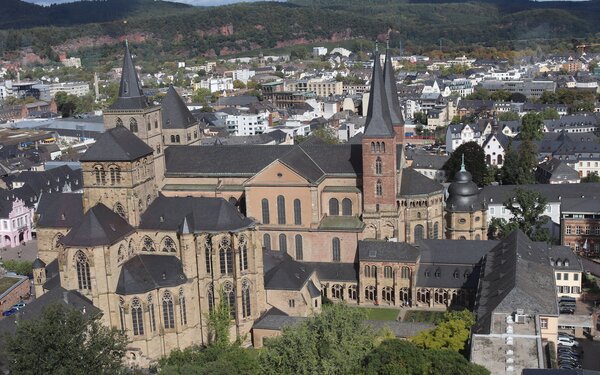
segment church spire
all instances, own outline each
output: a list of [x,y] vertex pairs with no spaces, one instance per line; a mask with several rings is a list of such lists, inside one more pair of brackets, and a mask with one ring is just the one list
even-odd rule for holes
[[386,48],[386,52],[384,68],[384,81],[389,110],[390,110],[390,116],[393,126],[403,126],[405,122],[401,111],[399,101],[395,75],[391,59],[391,55],[389,47],[389,37],[388,39]]
[[368,137],[393,137],[394,135],[388,102],[383,81],[383,75],[380,62],[380,56],[377,45],[373,55],[374,61],[369,100],[368,112],[366,121],[364,135]]
[[141,109],[149,106],[148,102],[142,91],[141,86],[129,48],[127,40],[125,43],[125,53],[124,57],[119,90],[119,97],[110,108],[113,109]]

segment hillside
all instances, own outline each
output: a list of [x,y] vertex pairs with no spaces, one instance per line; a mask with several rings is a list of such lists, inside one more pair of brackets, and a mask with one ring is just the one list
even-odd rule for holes
[[543,44],[555,46],[562,42],[566,48],[572,48],[571,38],[583,39],[600,32],[600,0],[582,3],[560,2],[539,3],[520,0],[443,1],[428,0],[291,0],[287,3],[275,2],[244,3],[226,6],[202,8],[173,3],[147,0],[116,0],[90,1],[41,7],[17,0],[3,0],[0,4],[0,14],[7,14],[0,22],[0,54],[27,49],[41,57],[55,59],[58,52],[65,52],[73,56],[80,56],[94,64],[113,61],[113,57],[120,52],[120,43],[125,37],[135,45],[136,53],[146,61],[160,61],[165,59],[228,55],[259,49],[272,49],[302,44],[331,42],[342,43],[350,40],[383,38],[388,30],[392,29],[392,46],[398,46],[401,40],[405,50],[417,53],[436,48],[441,38],[446,51],[467,51],[479,46],[493,46],[501,49],[536,48]]

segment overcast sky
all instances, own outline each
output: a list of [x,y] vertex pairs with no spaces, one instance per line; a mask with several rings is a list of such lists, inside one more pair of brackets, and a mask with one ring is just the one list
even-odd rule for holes
[[[185,3],[193,5],[207,6],[211,6],[241,2],[245,2],[258,1],[256,0],[169,0],[175,2]],[[73,2],[77,0],[23,0],[28,2],[42,5],[46,5],[62,3]]]

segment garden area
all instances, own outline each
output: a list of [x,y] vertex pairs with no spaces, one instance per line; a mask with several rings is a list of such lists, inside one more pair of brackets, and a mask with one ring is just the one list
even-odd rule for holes
[[380,308],[367,308],[357,307],[361,309],[366,312],[367,318],[365,319],[369,320],[386,321],[396,320],[400,311],[396,309]]
[[444,311],[438,311],[416,310],[410,310],[406,312],[403,321],[406,322],[420,322],[436,324],[442,320],[444,316]]

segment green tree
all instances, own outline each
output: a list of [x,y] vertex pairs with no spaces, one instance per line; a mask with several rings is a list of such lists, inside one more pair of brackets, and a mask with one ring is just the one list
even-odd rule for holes
[[246,84],[240,80],[237,80],[237,79],[233,81],[233,85],[234,89],[244,89],[246,88]]
[[483,180],[483,184],[484,186],[491,185],[491,184],[500,180],[500,169],[496,166],[489,166],[486,171],[486,173]]
[[206,88],[198,88],[192,97],[192,101],[195,103],[199,103],[203,105],[204,106],[209,106],[209,101],[212,96],[212,94],[210,90]]
[[498,101],[502,101],[507,102],[505,101],[510,101],[511,97],[511,93],[503,90],[499,90],[492,93],[491,92],[490,98],[491,100]]
[[542,116],[543,120],[556,120],[560,118],[560,114],[558,112],[555,108],[548,107],[541,111],[540,114]]
[[14,260],[7,260],[3,262],[3,266],[7,271],[16,273],[16,274],[28,276],[32,275],[32,261],[28,261],[22,260],[24,261]]
[[364,324],[365,316],[364,309],[349,307],[342,303],[323,306],[322,312],[295,325],[284,328],[282,335],[266,342],[266,346],[260,357],[261,370],[263,374],[296,374],[300,375],[311,374],[355,374],[360,373],[364,359],[373,349],[377,334],[368,326]]
[[531,184],[535,182],[534,175],[534,169],[537,165],[537,146],[532,140],[526,140],[521,143],[518,151],[514,149],[511,141],[505,153],[505,159],[500,174],[502,183],[506,185],[512,185]]
[[476,87],[473,93],[467,96],[467,99],[474,100],[489,100],[491,96],[491,94],[489,90],[478,87]]
[[518,136],[523,140],[540,140],[543,136],[543,118],[541,114],[533,112],[523,115],[521,130]]
[[413,116],[414,121],[419,123],[423,125],[427,125],[427,117],[426,113],[422,112],[415,112]]
[[597,172],[592,172],[592,173],[585,177],[581,178],[581,182],[584,183],[596,183],[600,182],[600,177]]
[[196,375],[219,375],[242,374],[252,375],[259,374],[258,352],[253,349],[244,349],[237,344],[233,344],[225,347],[220,347],[213,345],[204,348],[196,346],[184,349],[183,351],[178,349],[171,352],[169,356],[159,361],[160,374],[172,375],[185,374]]
[[423,135],[423,126],[422,124],[418,124],[417,126],[416,124],[415,131],[417,136],[419,136]]
[[498,120],[501,121],[516,121],[520,120],[518,113],[510,111],[508,112],[503,112],[498,115]]
[[335,133],[334,129],[327,127],[323,127],[315,130],[311,132],[309,136],[295,136],[295,143],[299,144],[311,137],[315,137],[321,139],[324,143],[331,144],[339,144],[340,142]]
[[452,125],[459,124],[461,123],[461,119],[460,116],[456,115],[452,117],[451,123]]
[[536,191],[517,188],[513,196],[507,199],[503,204],[506,209],[511,213],[511,217],[508,222],[502,219],[493,219],[490,224],[488,232],[490,238],[500,239],[505,237],[516,229],[520,229],[531,239],[535,241],[551,241],[550,234],[545,226],[549,219],[548,216],[544,215],[547,206],[547,202],[546,198]]
[[451,181],[454,177],[454,174],[460,170],[463,156],[464,155],[465,166],[467,171],[471,173],[474,182],[479,186],[483,186],[486,174],[487,174],[487,167],[485,161],[485,153],[482,147],[475,142],[468,142],[463,144],[453,151],[448,161],[444,164],[443,169],[446,170]]
[[444,314],[444,319],[436,325],[434,329],[424,331],[410,340],[419,347],[426,349],[449,349],[455,351],[460,351],[464,349],[467,341],[470,336],[470,330],[475,322],[475,317],[470,311],[466,310],[460,311],[449,311]]
[[90,317],[83,314],[79,311],[56,304],[48,306],[39,318],[27,320],[21,320],[17,326],[15,335],[7,337],[6,348],[9,359],[9,366],[11,373],[20,374],[117,374],[122,372],[122,358],[125,352],[127,340],[125,336],[117,330],[105,327],[100,321],[100,316]]
[[456,375],[489,375],[489,371],[481,366],[473,364],[468,361],[461,354],[448,350],[427,350],[419,348],[409,341],[394,339],[384,340],[376,349],[374,349],[365,360],[365,369],[364,373],[367,375],[418,375],[433,374]]

